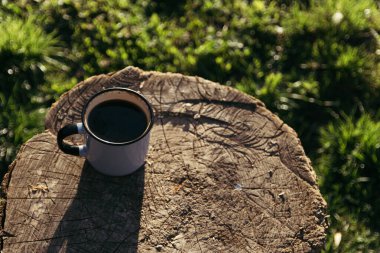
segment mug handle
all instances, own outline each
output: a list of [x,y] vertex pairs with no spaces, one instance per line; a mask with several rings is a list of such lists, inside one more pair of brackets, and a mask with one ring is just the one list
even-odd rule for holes
[[70,145],[64,142],[64,139],[69,136],[75,134],[83,134],[84,132],[83,124],[82,123],[79,123],[75,124],[71,124],[67,125],[60,129],[57,135],[57,140],[58,146],[64,153],[77,156],[86,156],[86,152],[87,150],[86,145],[82,145],[78,146]]

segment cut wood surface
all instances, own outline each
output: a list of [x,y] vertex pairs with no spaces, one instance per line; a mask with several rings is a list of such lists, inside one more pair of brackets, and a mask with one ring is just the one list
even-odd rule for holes
[[[37,135],[23,145],[3,182],[6,200],[3,216],[3,253],[26,252],[318,252],[323,248],[326,230],[326,204],[319,191],[315,174],[295,132],[267,109],[259,100],[231,88],[201,78],[169,73],[145,72],[135,67],[128,67],[118,72],[92,77],[80,83],[60,98],[52,107],[47,115],[45,132]],[[96,172],[83,158],[64,154],[58,148],[56,142],[57,131],[66,124],[80,122],[82,109],[89,97],[103,89],[116,86],[127,87],[141,92],[153,105],[155,116],[148,156],[144,167],[131,175],[122,177],[109,177]],[[70,139],[74,143],[83,142],[81,136]]]

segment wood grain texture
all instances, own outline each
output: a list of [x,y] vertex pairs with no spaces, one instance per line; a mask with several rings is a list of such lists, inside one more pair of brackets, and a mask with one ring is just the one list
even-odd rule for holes
[[[46,118],[46,131],[29,140],[20,150],[16,159],[3,183],[7,199],[3,220],[3,230],[8,233],[3,238],[3,253],[18,252],[319,252],[324,243],[326,228],[326,204],[317,187],[315,174],[295,132],[267,109],[261,102],[236,90],[200,78],[168,73],[145,72],[137,68],[129,67],[115,73],[93,77],[79,84],[63,96],[53,105]],[[152,130],[150,147],[145,166],[130,176],[120,177],[110,177],[99,174],[82,158],[63,154],[56,146],[56,133],[64,125],[80,121],[82,107],[91,96],[102,89],[114,86],[128,87],[142,93],[153,104],[155,115],[155,124]],[[74,143],[83,142],[82,137],[78,136],[70,140]]]

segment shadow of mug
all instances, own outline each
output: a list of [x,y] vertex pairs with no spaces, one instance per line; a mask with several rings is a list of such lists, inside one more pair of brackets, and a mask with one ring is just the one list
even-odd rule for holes
[[137,252],[138,238],[140,226],[141,211],[144,191],[144,180],[145,168],[143,167],[128,176],[120,177],[114,177],[106,176],[94,170],[88,162],[85,162],[77,189],[77,194],[72,200],[62,218],[49,244],[47,252],[125,252],[132,253]]

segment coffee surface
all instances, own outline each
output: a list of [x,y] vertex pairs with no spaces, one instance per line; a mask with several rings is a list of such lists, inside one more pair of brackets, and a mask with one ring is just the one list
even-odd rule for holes
[[99,104],[93,108],[88,117],[88,126],[93,134],[102,139],[111,142],[120,143],[134,140],[143,134],[146,129],[148,124],[147,119],[143,111],[135,105],[129,102],[122,100],[111,100]]

